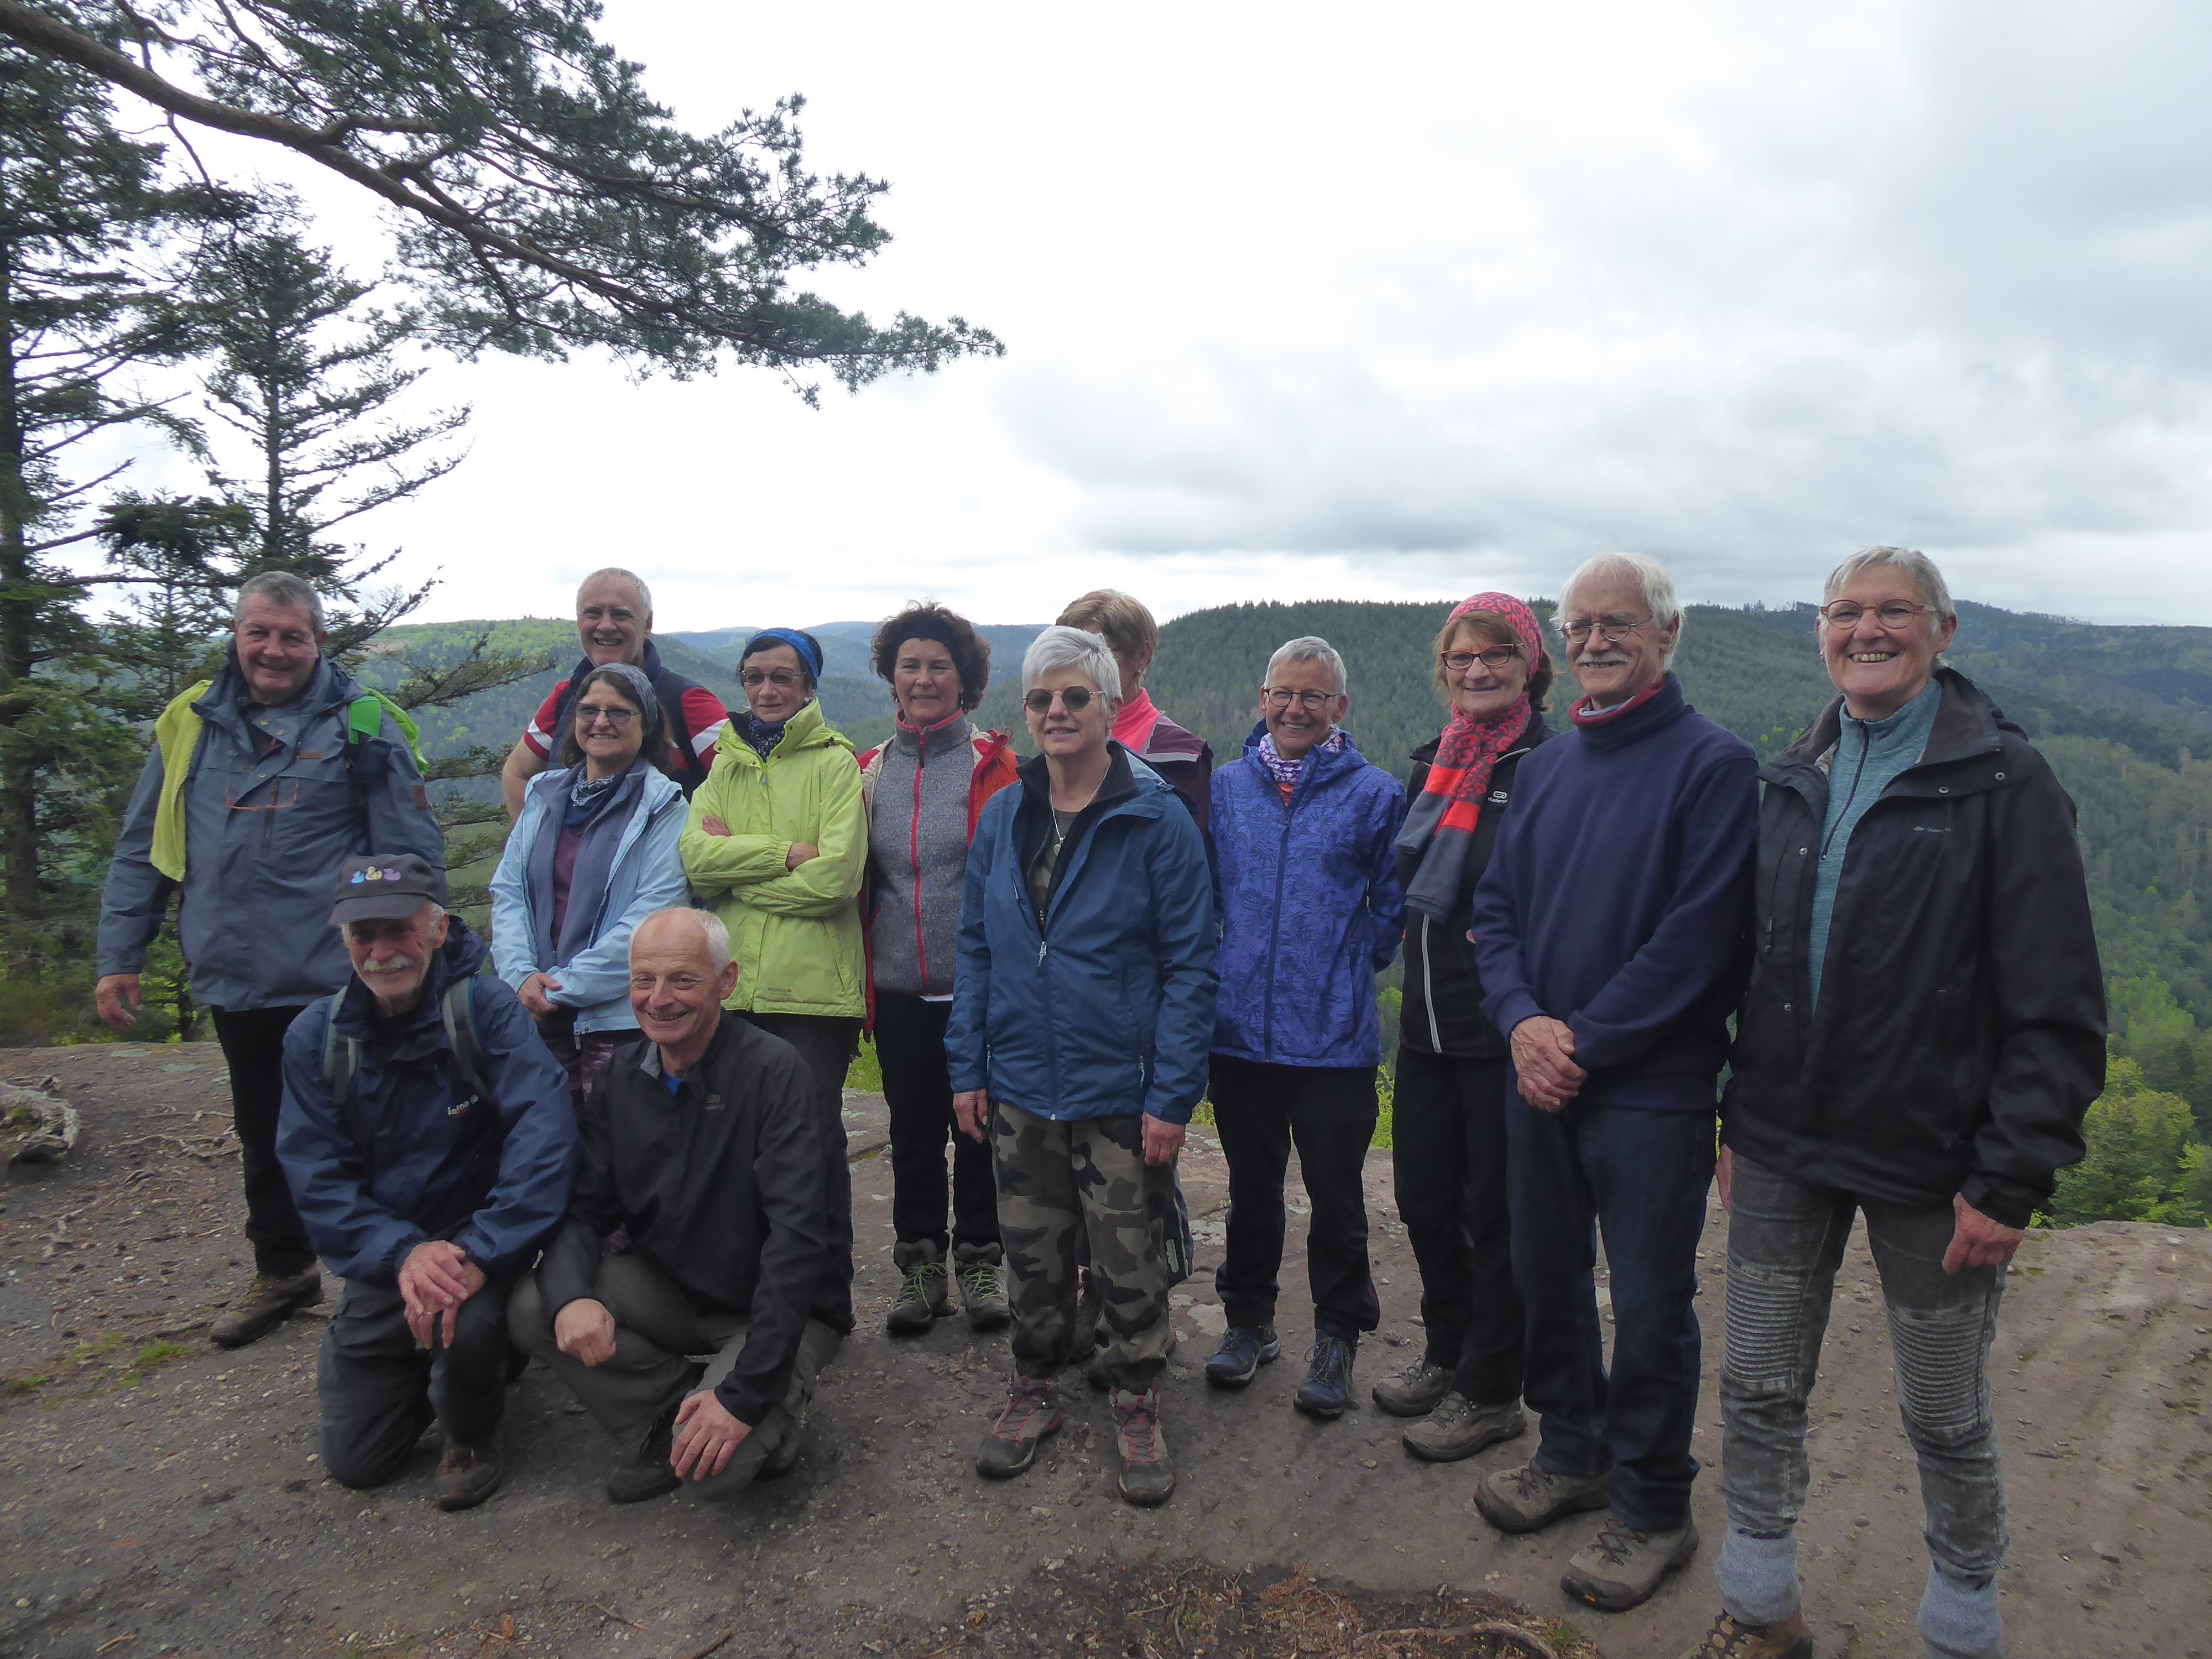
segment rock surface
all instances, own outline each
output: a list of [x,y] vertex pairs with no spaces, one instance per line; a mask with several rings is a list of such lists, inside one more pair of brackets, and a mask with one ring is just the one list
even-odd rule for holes
[[[725,1654],[1121,1652],[1127,1613],[1158,1610],[1199,1568],[1272,1584],[1300,1566],[1350,1608],[1407,1607],[1437,1591],[1504,1597],[1569,1624],[1619,1659],[1673,1658],[1696,1642],[1716,1607],[1709,1571],[1723,1524],[1717,1468],[1699,1480],[1696,1513],[1705,1550],[1644,1609],[1609,1618],[1565,1599],[1557,1577],[1593,1518],[1517,1540],[1491,1533],[1469,1503],[1480,1476],[1527,1455],[1534,1437],[1452,1467],[1411,1461],[1364,1387],[1419,1352],[1418,1280],[1390,1200],[1390,1158],[1371,1153],[1366,1171],[1385,1325],[1360,1351],[1361,1408],[1324,1425],[1289,1407],[1308,1341],[1298,1213],[1283,1276],[1285,1357],[1242,1395],[1209,1392],[1198,1374],[1221,1321],[1206,1271],[1180,1289],[1164,1421],[1182,1483],[1167,1507],[1138,1513],[1114,1498],[1106,1403],[1072,1378],[1066,1426],[1025,1479],[987,1486],[968,1462],[1002,1395],[1006,1347],[954,1322],[896,1344],[880,1332],[893,1288],[881,1103],[851,1101],[862,1326],[827,1372],[799,1469],[721,1510],[672,1499],[617,1510],[599,1491],[609,1448],[542,1369],[526,1373],[513,1397],[507,1486],[481,1510],[447,1516],[428,1504],[431,1442],[392,1485],[363,1494],[325,1480],[317,1461],[313,1360],[324,1321],[303,1316],[248,1350],[217,1352],[201,1336],[208,1317],[250,1274],[219,1051],[208,1047],[100,1046],[0,1054],[0,1079],[56,1075],[87,1124],[80,1151],[61,1164],[13,1170],[0,1208],[0,1654],[636,1654],[677,1659],[732,1630]],[[2014,1659],[2212,1655],[2212,1452],[2203,1399],[2212,1365],[2212,1234],[2110,1224],[2029,1239],[2008,1291],[1994,1362],[2014,1538],[2003,1581]],[[1924,1567],[1914,1463],[1897,1425],[1887,1340],[1869,1257],[1855,1239],[1838,1286],[1815,1415],[1803,1554],[1810,1611],[1822,1659],[1908,1657]],[[1709,1466],[1720,1455],[1717,1367],[1725,1218],[1716,1209],[1705,1242],[1706,1378],[1696,1447]],[[1225,1179],[1217,1148],[1199,1131],[1185,1166],[1203,1268],[1218,1262]]]

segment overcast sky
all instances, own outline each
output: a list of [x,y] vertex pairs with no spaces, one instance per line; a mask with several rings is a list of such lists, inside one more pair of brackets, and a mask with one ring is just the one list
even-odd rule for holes
[[[441,366],[425,391],[476,407],[468,462],[421,498],[361,526],[410,575],[443,571],[432,618],[562,613],[575,577],[601,562],[631,562],[653,582],[660,628],[871,617],[927,592],[988,621],[1037,621],[1089,586],[1126,586],[1164,616],[1239,599],[1433,599],[1494,586],[1545,594],[1581,556],[1624,547],[1667,557],[1686,599],[1735,604],[1808,599],[1838,556],[1874,541],[1927,549],[1965,598],[2082,617],[2212,623],[2212,16],[2203,3],[1799,5],[816,7],[611,0],[604,30],[689,124],[706,128],[799,90],[813,165],[885,177],[893,244],[871,268],[820,285],[872,313],[959,313],[1001,334],[1009,355],[804,405],[772,375],[635,383],[607,361]],[[382,257],[374,213],[318,182],[328,237],[365,273]],[[213,144],[221,167],[277,169],[249,146]]]

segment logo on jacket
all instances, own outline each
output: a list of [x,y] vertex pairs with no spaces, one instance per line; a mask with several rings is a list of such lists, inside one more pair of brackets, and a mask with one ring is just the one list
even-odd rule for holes
[[1488,804],[1496,805],[1506,804],[1510,798],[1509,792],[1502,789],[1491,792],[1486,798]]

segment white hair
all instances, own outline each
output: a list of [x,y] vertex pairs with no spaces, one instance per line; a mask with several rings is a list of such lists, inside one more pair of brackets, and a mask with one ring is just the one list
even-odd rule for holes
[[733,957],[727,927],[718,915],[710,911],[685,905],[667,907],[642,919],[632,931],[629,954],[634,963],[637,936],[646,924],[666,915],[690,917],[699,927],[703,935],[714,972],[718,976],[727,969]]
[[[1683,614],[1666,565],[1645,554],[1614,551],[1595,556],[1578,565],[1562,585],[1553,619],[1555,626],[1564,639],[1566,625],[1578,617],[1573,598],[1582,584],[1592,578],[1626,573],[1633,576],[1638,584],[1654,629],[1662,634]],[[1663,661],[1670,664],[1680,636],[1678,629],[1672,643],[1665,646]]]
[[319,637],[325,632],[325,616],[320,597],[305,580],[287,571],[266,570],[246,580],[238,589],[233,615],[234,626],[243,625],[247,599],[259,597],[277,608],[306,610],[309,615],[311,631]]
[[577,605],[580,610],[583,592],[592,583],[605,579],[619,580],[631,586],[637,597],[641,611],[648,620],[653,615],[653,605],[649,589],[645,582],[633,572],[620,567],[605,567],[592,572],[580,584],[577,595]]
[[1822,603],[1833,599],[1853,576],[1872,567],[1888,566],[1905,571],[1912,577],[1920,592],[1921,601],[1935,612],[1939,623],[1954,621],[1957,612],[1945,581],[1935,562],[1921,551],[1891,546],[1875,546],[1857,551],[1840,562],[1826,578]]
[[1334,677],[1337,695],[1345,695],[1348,685],[1346,666],[1342,657],[1326,640],[1316,636],[1301,636],[1279,646],[1269,659],[1261,689],[1266,690],[1280,665],[1289,662],[1316,661],[1323,665]]
[[1122,695],[1119,667],[1110,647],[1100,634],[1055,624],[1043,629],[1027,647],[1020,673],[1024,693],[1043,675],[1064,668],[1074,667],[1094,683],[1102,696],[1113,700]]

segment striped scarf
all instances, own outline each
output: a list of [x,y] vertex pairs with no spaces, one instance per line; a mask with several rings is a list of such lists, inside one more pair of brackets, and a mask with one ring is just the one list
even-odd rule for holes
[[[1474,720],[1454,709],[1429,768],[1421,797],[1413,804],[1395,846],[1401,857],[1419,861],[1407,889],[1407,906],[1441,921],[1449,921],[1460,904],[1473,837],[1495,764],[1514,744],[1528,724],[1530,710],[1525,701],[1486,720]],[[1447,629],[1470,612],[1483,611],[1496,615],[1509,623],[1531,671],[1540,656],[1540,637],[1534,615],[1519,600],[1498,592],[1476,593],[1455,608],[1447,620]]]

